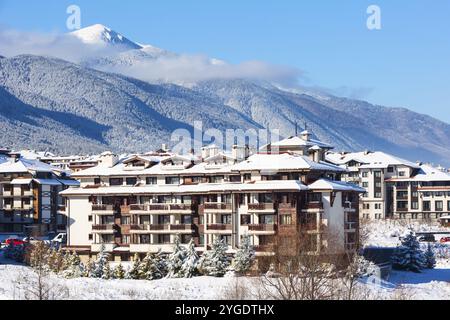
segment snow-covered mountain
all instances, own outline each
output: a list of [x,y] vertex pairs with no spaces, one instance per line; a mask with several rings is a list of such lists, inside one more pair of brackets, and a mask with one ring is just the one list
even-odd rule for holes
[[125,50],[142,49],[142,46],[128,39],[122,35],[101,24],[97,24],[72,32],[68,35],[75,37],[80,40],[85,44],[89,44],[105,46],[111,46],[121,47]]
[[[202,120],[205,128],[217,128],[223,130],[229,128],[265,128],[280,129],[284,136],[294,135],[296,123],[302,131],[305,122],[318,138],[336,146],[337,150],[353,151],[367,149],[384,151],[412,160],[430,161],[450,166],[450,125],[425,115],[418,114],[403,108],[388,108],[306,89],[287,90],[266,81],[258,81],[242,78],[215,78],[198,81],[180,86],[184,82],[160,83],[149,83],[144,73],[132,73],[140,80],[130,77],[130,71],[148,63],[152,68],[180,55],[159,48],[134,42],[107,27],[97,25],[71,33],[86,44],[101,45],[112,49],[109,55],[95,56],[75,64],[61,60],[27,55],[0,59],[0,119],[2,126],[9,133],[0,137],[0,145],[68,153],[81,152],[96,152],[108,149],[119,152],[146,151],[170,140],[170,134],[176,127],[190,130],[194,120]],[[207,64],[220,65],[226,62],[208,58]],[[113,70],[116,74],[104,72]]]

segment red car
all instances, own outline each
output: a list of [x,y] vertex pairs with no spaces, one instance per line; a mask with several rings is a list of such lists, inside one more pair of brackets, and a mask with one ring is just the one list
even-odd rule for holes
[[440,239],[440,243],[446,243],[450,242],[450,237],[444,237]]
[[23,240],[17,239],[7,239],[6,241],[5,239],[5,244],[9,246],[9,245],[18,246],[23,245],[25,244]]

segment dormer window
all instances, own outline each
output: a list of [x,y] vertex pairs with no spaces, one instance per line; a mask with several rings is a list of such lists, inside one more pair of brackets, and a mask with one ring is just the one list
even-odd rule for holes
[[146,184],[149,185],[156,185],[157,183],[157,178],[155,177],[147,177],[146,180]]
[[110,178],[110,185],[113,186],[122,186],[123,184],[123,178]]

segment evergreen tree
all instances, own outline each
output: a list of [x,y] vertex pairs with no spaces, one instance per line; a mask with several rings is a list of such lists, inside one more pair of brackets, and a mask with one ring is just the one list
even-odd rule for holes
[[101,278],[105,280],[113,279],[113,271],[111,269],[109,262],[106,262],[103,267],[103,270]]
[[253,264],[255,260],[255,252],[252,247],[250,238],[247,234],[242,238],[242,242],[240,247],[236,253],[235,257],[233,261],[232,265],[235,271],[240,274],[244,274],[249,271]]
[[226,243],[218,238],[217,237],[212,246],[212,250],[208,251],[202,256],[200,264],[200,271],[204,274],[209,276],[220,277],[224,276],[230,264],[229,258],[226,253],[228,247]]
[[105,276],[104,273],[109,267],[109,254],[105,251],[105,247],[106,246],[102,245],[96,261],[95,261],[93,270],[92,271],[91,277],[96,278],[102,278]]
[[94,269],[94,262],[92,262],[91,258],[89,258],[82,272],[82,277],[92,277],[92,273]]
[[113,274],[115,279],[124,279],[125,277],[125,271],[121,263],[114,268]]
[[430,243],[429,242],[426,253],[425,254],[426,267],[429,269],[434,269],[436,265],[436,260],[434,251]]
[[182,272],[182,268],[184,263],[186,259],[186,250],[185,248],[181,246],[180,240],[178,234],[175,239],[175,243],[174,246],[173,251],[170,255],[169,254],[167,266],[168,264],[168,273],[167,277],[172,278],[180,278],[184,276]]
[[156,254],[154,254],[149,252],[146,256],[142,261],[139,267],[138,271],[139,279],[148,280],[155,280],[163,278],[167,273],[167,268],[165,260],[161,250]]
[[198,268],[199,262],[199,258],[198,254],[195,249],[195,244],[193,239],[190,240],[186,254],[185,260],[181,268],[181,273],[183,277],[187,278],[191,278],[198,275],[199,273]]
[[136,280],[139,279],[139,270],[141,262],[138,254],[136,253],[133,259],[133,264],[131,268],[127,271],[126,276],[127,279],[132,279]]
[[419,273],[423,269],[426,267],[426,262],[424,254],[420,248],[420,244],[417,239],[412,230],[402,241],[402,245],[397,248],[392,258],[393,267],[396,269],[401,270],[411,271]]
[[68,261],[67,262],[68,267],[64,272],[64,276],[67,278],[78,278],[83,276],[84,274],[84,265],[82,264],[80,259],[76,252],[73,252],[70,256]]

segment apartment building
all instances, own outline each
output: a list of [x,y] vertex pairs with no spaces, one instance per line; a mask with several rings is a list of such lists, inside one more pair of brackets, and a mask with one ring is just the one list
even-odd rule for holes
[[0,233],[23,233],[32,232],[33,234],[44,235],[50,232],[60,232],[65,231],[66,226],[65,213],[65,205],[64,200],[58,193],[70,186],[79,186],[78,182],[69,178],[64,171],[60,171],[53,167],[36,160],[22,158],[20,154],[15,154],[5,151],[0,158]]
[[411,176],[399,178],[393,178],[387,181],[393,186],[393,212],[395,218],[432,221],[439,221],[441,217],[445,217],[450,215],[450,173],[442,171],[442,169],[433,167],[426,164],[421,164],[420,169]]
[[449,174],[433,167],[413,162],[381,152],[373,152],[368,151],[355,153],[337,153],[327,152],[326,161],[347,169],[349,172],[342,174],[342,180],[357,184],[366,190],[360,201],[361,218],[370,219],[400,218],[419,219],[439,218],[442,213],[448,213],[449,208],[446,202],[448,194],[446,186],[450,185]]
[[[260,257],[271,253],[275,239],[288,239],[300,231],[307,235],[311,253],[331,250],[335,253],[342,253],[357,246],[359,213],[359,193],[366,191],[357,186],[339,181],[341,174],[346,170],[325,162],[316,154],[324,149],[306,145],[302,137],[299,144],[282,145],[285,153],[278,154],[266,152],[251,155],[247,148],[235,146],[231,153],[224,153],[214,146],[204,147],[200,156],[171,154],[166,152],[133,156],[122,160],[110,154],[96,167],[75,173],[74,177],[80,181],[80,187],[68,189],[60,193],[67,199],[68,241],[69,249],[78,251],[84,257],[97,254],[103,244],[117,261],[127,261],[136,253],[143,255],[149,252],[171,252],[175,238],[179,236],[184,245],[193,238],[199,252],[206,251],[217,237],[228,243],[230,254],[238,248],[243,235],[249,235]],[[292,148],[298,150],[307,148],[309,153],[288,152]],[[330,242],[327,236],[332,234],[334,239]]]

